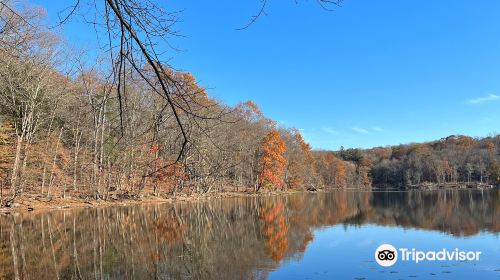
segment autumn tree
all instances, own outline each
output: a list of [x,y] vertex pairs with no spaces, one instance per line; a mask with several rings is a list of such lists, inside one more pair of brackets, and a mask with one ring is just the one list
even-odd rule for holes
[[373,161],[369,158],[368,157],[364,157],[360,162],[358,168],[360,173],[362,185],[366,187],[371,186],[371,179],[370,174],[369,174],[373,165]]
[[338,158],[334,157],[332,158],[335,172],[334,182],[336,186],[343,187],[347,186],[346,185],[346,163],[342,160]]
[[[312,153],[311,146],[307,143],[305,141],[299,131],[295,130],[293,133],[293,146],[296,147],[288,161],[289,163],[287,167],[288,174],[287,183],[288,187],[295,188],[299,187],[308,188],[316,188],[317,182],[317,177],[315,165],[315,161]],[[291,150],[289,146],[288,148],[289,152]]]
[[262,187],[273,188],[283,187],[283,174],[286,163],[286,159],[283,157],[286,150],[285,143],[282,139],[279,132],[275,129],[272,129],[262,141],[261,148],[259,183],[258,190]]
[[360,178],[359,172],[356,164],[352,162],[344,160],[341,158],[337,157],[335,152],[327,151],[315,151],[313,153],[315,160],[315,164],[317,172],[318,180],[326,187],[336,187],[359,186]]

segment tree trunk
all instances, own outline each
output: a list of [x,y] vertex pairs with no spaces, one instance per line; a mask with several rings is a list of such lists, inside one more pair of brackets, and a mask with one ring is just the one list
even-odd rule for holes
[[24,133],[22,133],[22,135],[17,137],[16,152],[11,177],[11,188],[13,193],[12,196],[12,201],[14,200],[17,195],[17,190],[18,170],[21,154],[22,143],[24,139]]
[[77,182],[77,178],[78,162],[78,158],[80,147],[80,143],[82,136],[83,133],[79,130],[80,119],[80,115],[79,114],[75,135],[75,145],[74,152],[73,165],[74,163],[73,172],[73,191],[76,191],[77,187],[76,188]]
[[63,127],[61,127],[60,131],[56,145],[54,152],[54,154],[52,164],[50,174],[49,184],[47,192],[47,197],[51,196],[50,195],[50,192],[54,182],[54,171],[56,164],[58,151],[59,145],[60,144],[63,131]]

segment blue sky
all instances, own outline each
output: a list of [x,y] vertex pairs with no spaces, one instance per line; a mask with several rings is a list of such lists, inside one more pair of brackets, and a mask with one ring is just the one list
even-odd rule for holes
[[[186,37],[170,41],[182,51],[169,50],[168,57],[175,68],[193,73],[202,85],[208,87],[211,95],[223,102],[232,104],[251,99],[259,105],[264,113],[284,126],[299,128],[315,149],[338,149],[341,145],[345,147],[371,147],[432,140],[454,134],[485,136],[497,132],[500,119],[500,28],[500,1],[481,1],[473,2],[460,0],[436,1],[427,0],[389,1],[371,1],[345,0],[341,7],[332,12],[325,11],[314,1],[270,0],[265,15],[247,29],[237,32],[259,8],[259,0],[230,1],[226,0],[176,0],[163,2],[166,9],[183,10],[176,28]],[[96,41],[93,29],[74,21],[65,26],[64,36],[80,47],[90,47]],[[33,1],[47,8],[50,20],[55,20],[58,12],[66,6],[58,1],[38,1]]]

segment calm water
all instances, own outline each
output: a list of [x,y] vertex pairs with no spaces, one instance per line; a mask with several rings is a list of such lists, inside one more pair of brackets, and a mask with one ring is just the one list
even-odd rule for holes
[[[0,216],[0,279],[130,279],[474,279],[500,279],[500,189],[490,190],[455,190],[392,192],[333,191],[326,193],[266,197],[235,198],[203,202],[57,211],[46,214],[32,214]],[[382,243],[389,243],[395,246],[425,250],[456,249],[482,251],[480,261],[414,262],[398,262],[392,267],[380,267],[374,260],[375,249]]]

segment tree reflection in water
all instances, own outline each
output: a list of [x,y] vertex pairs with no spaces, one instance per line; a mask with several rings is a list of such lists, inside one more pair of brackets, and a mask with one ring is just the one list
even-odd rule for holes
[[353,225],[374,224],[435,230],[461,236],[473,235],[483,231],[500,232],[500,195],[498,190],[455,190],[392,192],[335,191],[315,194],[301,194],[282,196],[237,198],[188,203],[83,209],[36,214],[9,215],[0,217],[0,279],[107,279],[265,279],[270,271],[277,268],[282,260],[300,259],[313,239],[314,229],[338,224]]
[[279,262],[283,257],[285,252],[288,247],[288,239],[287,234],[288,230],[288,226],[286,225],[284,213],[284,204],[280,201],[260,207],[259,212],[259,218],[264,222],[263,229],[263,234],[266,240],[265,244],[267,253],[275,262]]

